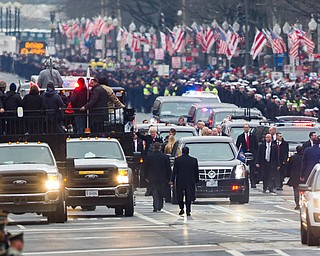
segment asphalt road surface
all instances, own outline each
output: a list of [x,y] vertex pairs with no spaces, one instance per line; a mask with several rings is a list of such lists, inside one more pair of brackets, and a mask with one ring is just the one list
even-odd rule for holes
[[23,231],[25,235],[25,246],[24,255],[174,255],[232,255],[237,256],[246,255],[250,256],[257,255],[320,255],[320,248],[304,246],[300,243],[299,218],[299,212],[293,209],[295,205],[293,200],[292,189],[286,186],[284,191],[279,192],[277,196],[263,194],[260,183],[257,188],[250,191],[250,203],[245,205],[231,204],[228,199],[197,199],[196,203],[192,205],[192,217],[178,216],[178,206],[166,203],[162,212],[153,213],[152,198],[144,196],[144,189],[137,189],[135,212],[133,217],[116,217],[113,210],[102,206],[93,211],[82,211],[80,207],[73,209],[68,207],[68,222],[64,224],[48,224],[43,216],[34,214],[16,215],[9,215],[10,221],[8,232],[15,233]]

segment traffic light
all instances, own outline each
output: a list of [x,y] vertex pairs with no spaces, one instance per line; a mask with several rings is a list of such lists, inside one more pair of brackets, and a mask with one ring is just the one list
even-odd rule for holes
[[164,26],[165,21],[164,14],[165,13],[161,12],[159,18],[159,28],[163,28]]

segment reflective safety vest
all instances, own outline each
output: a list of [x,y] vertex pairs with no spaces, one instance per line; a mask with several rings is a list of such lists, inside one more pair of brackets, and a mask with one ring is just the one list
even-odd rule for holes
[[152,94],[151,89],[152,89],[150,85],[148,84],[147,83],[143,90],[143,94],[146,96],[150,96]]
[[212,91],[215,95],[218,95],[218,90],[215,88],[213,88]]
[[210,88],[208,87],[206,87],[204,91],[206,92],[210,92]]
[[164,96],[170,96],[170,91],[167,89],[165,89],[164,92]]
[[155,85],[152,89],[152,91],[154,95],[158,95],[159,93],[158,87],[156,86]]

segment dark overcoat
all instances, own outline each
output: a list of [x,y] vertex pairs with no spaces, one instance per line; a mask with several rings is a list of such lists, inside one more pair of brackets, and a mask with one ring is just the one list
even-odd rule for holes
[[300,177],[304,177],[304,181],[306,182],[313,168],[320,160],[320,149],[319,145],[316,144],[312,147],[306,148],[304,151],[303,156],[301,170]]
[[301,183],[300,180],[300,174],[302,161],[303,155],[301,154],[297,154],[297,153],[292,156],[289,159],[287,166],[287,175],[289,178],[287,185],[292,186],[297,186]]
[[195,184],[199,182],[199,174],[198,163],[197,159],[185,154],[183,154],[183,155],[175,159],[173,170],[173,173],[171,179],[172,182],[175,182],[176,186],[177,198],[183,198],[183,193],[185,190],[186,196],[186,197],[190,199],[190,201],[194,201],[195,199]]

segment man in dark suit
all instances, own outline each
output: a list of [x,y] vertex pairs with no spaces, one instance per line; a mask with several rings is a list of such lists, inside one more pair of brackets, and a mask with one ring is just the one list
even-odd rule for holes
[[309,135],[309,140],[305,142],[304,142],[302,146],[303,150],[303,152],[306,148],[311,147],[313,146],[313,142],[316,137],[317,137],[316,132],[310,132]]
[[280,166],[279,173],[279,180],[277,185],[276,190],[283,190],[283,184],[284,178],[286,174],[286,167],[289,151],[289,144],[283,139],[282,134],[278,132],[277,134],[276,132],[276,140],[275,142],[277,146],[278,158],[278,165]]
[[301,167],[303,155],[303,151],[302,146],[297,146],[296,149],[297,152],[292,156],[289,159],[287,167],[287,175],[289,179],[287,184],[292,187],[293,187],[294,196],[294,200],[296,205],[295,208],[296,210],[300,209],[299,200],[299,193],[300,175]]
[[[241,146],[244,153],[252,153],[254,159],[256,154],[258,145],[256,140],[254,136],[249,132],[250,128],[249,124],[245,124],[243,128],[244,132],[238,136],[236,143],[236,147],[237,146],[239,150]],[[257,178],[256,169],[254,164],[254,160],[251,161],[247,161],[250,169],[250,178],[251,188],[256,188]]]
[[256,166],[260,171],[260,175],[262,176],[263,184],[263,192],[265,193],[276,194],[274,191],[275,187],[275,181],[277,177],[276,175],[279,171],[277,150],[276,144],[272,143],[272,138],[271,134],[266,134],[265,137],[265,141],[261,144],[259,145],[257,154],[256,159]]
[[161,145],[159,142],[155,142],[153,146],[154,147],[154,151],[148,155],[145,160],[144,168],[146,181],[150,184],[149,188],[153,197],[153,212],[160,211],[163,207],[163,190],[165,183],[169,183],[171,174],[171,170],[169,158],[165,154],[161,152]]
[[229,136],[224,132],[222,130],[222,126],[221,125],[217,125],[216,128],[217,128],[218,136]]
[[319,141],[319,137],[316,137],[313,142],[313,147],[309,147],[304,150],[302,162],[300,177],[300,180],[304,183],[306,182],[313,168],[316,164],[320,162],[320,152]]
[[182,155],[175,159],[174,164],[173,171],[171,179],[171,185],[174,181],[176,185],[177,200],[180,208],[179,216],[184,214],[184,206],[183,195],[185,195],[185,200],[187,217],[191,215],[191,202],[195,200],[195,185],[199,180],[199,175],[198,162],[196,158],[189,156],[189,148],[185,146],[182,150]]

